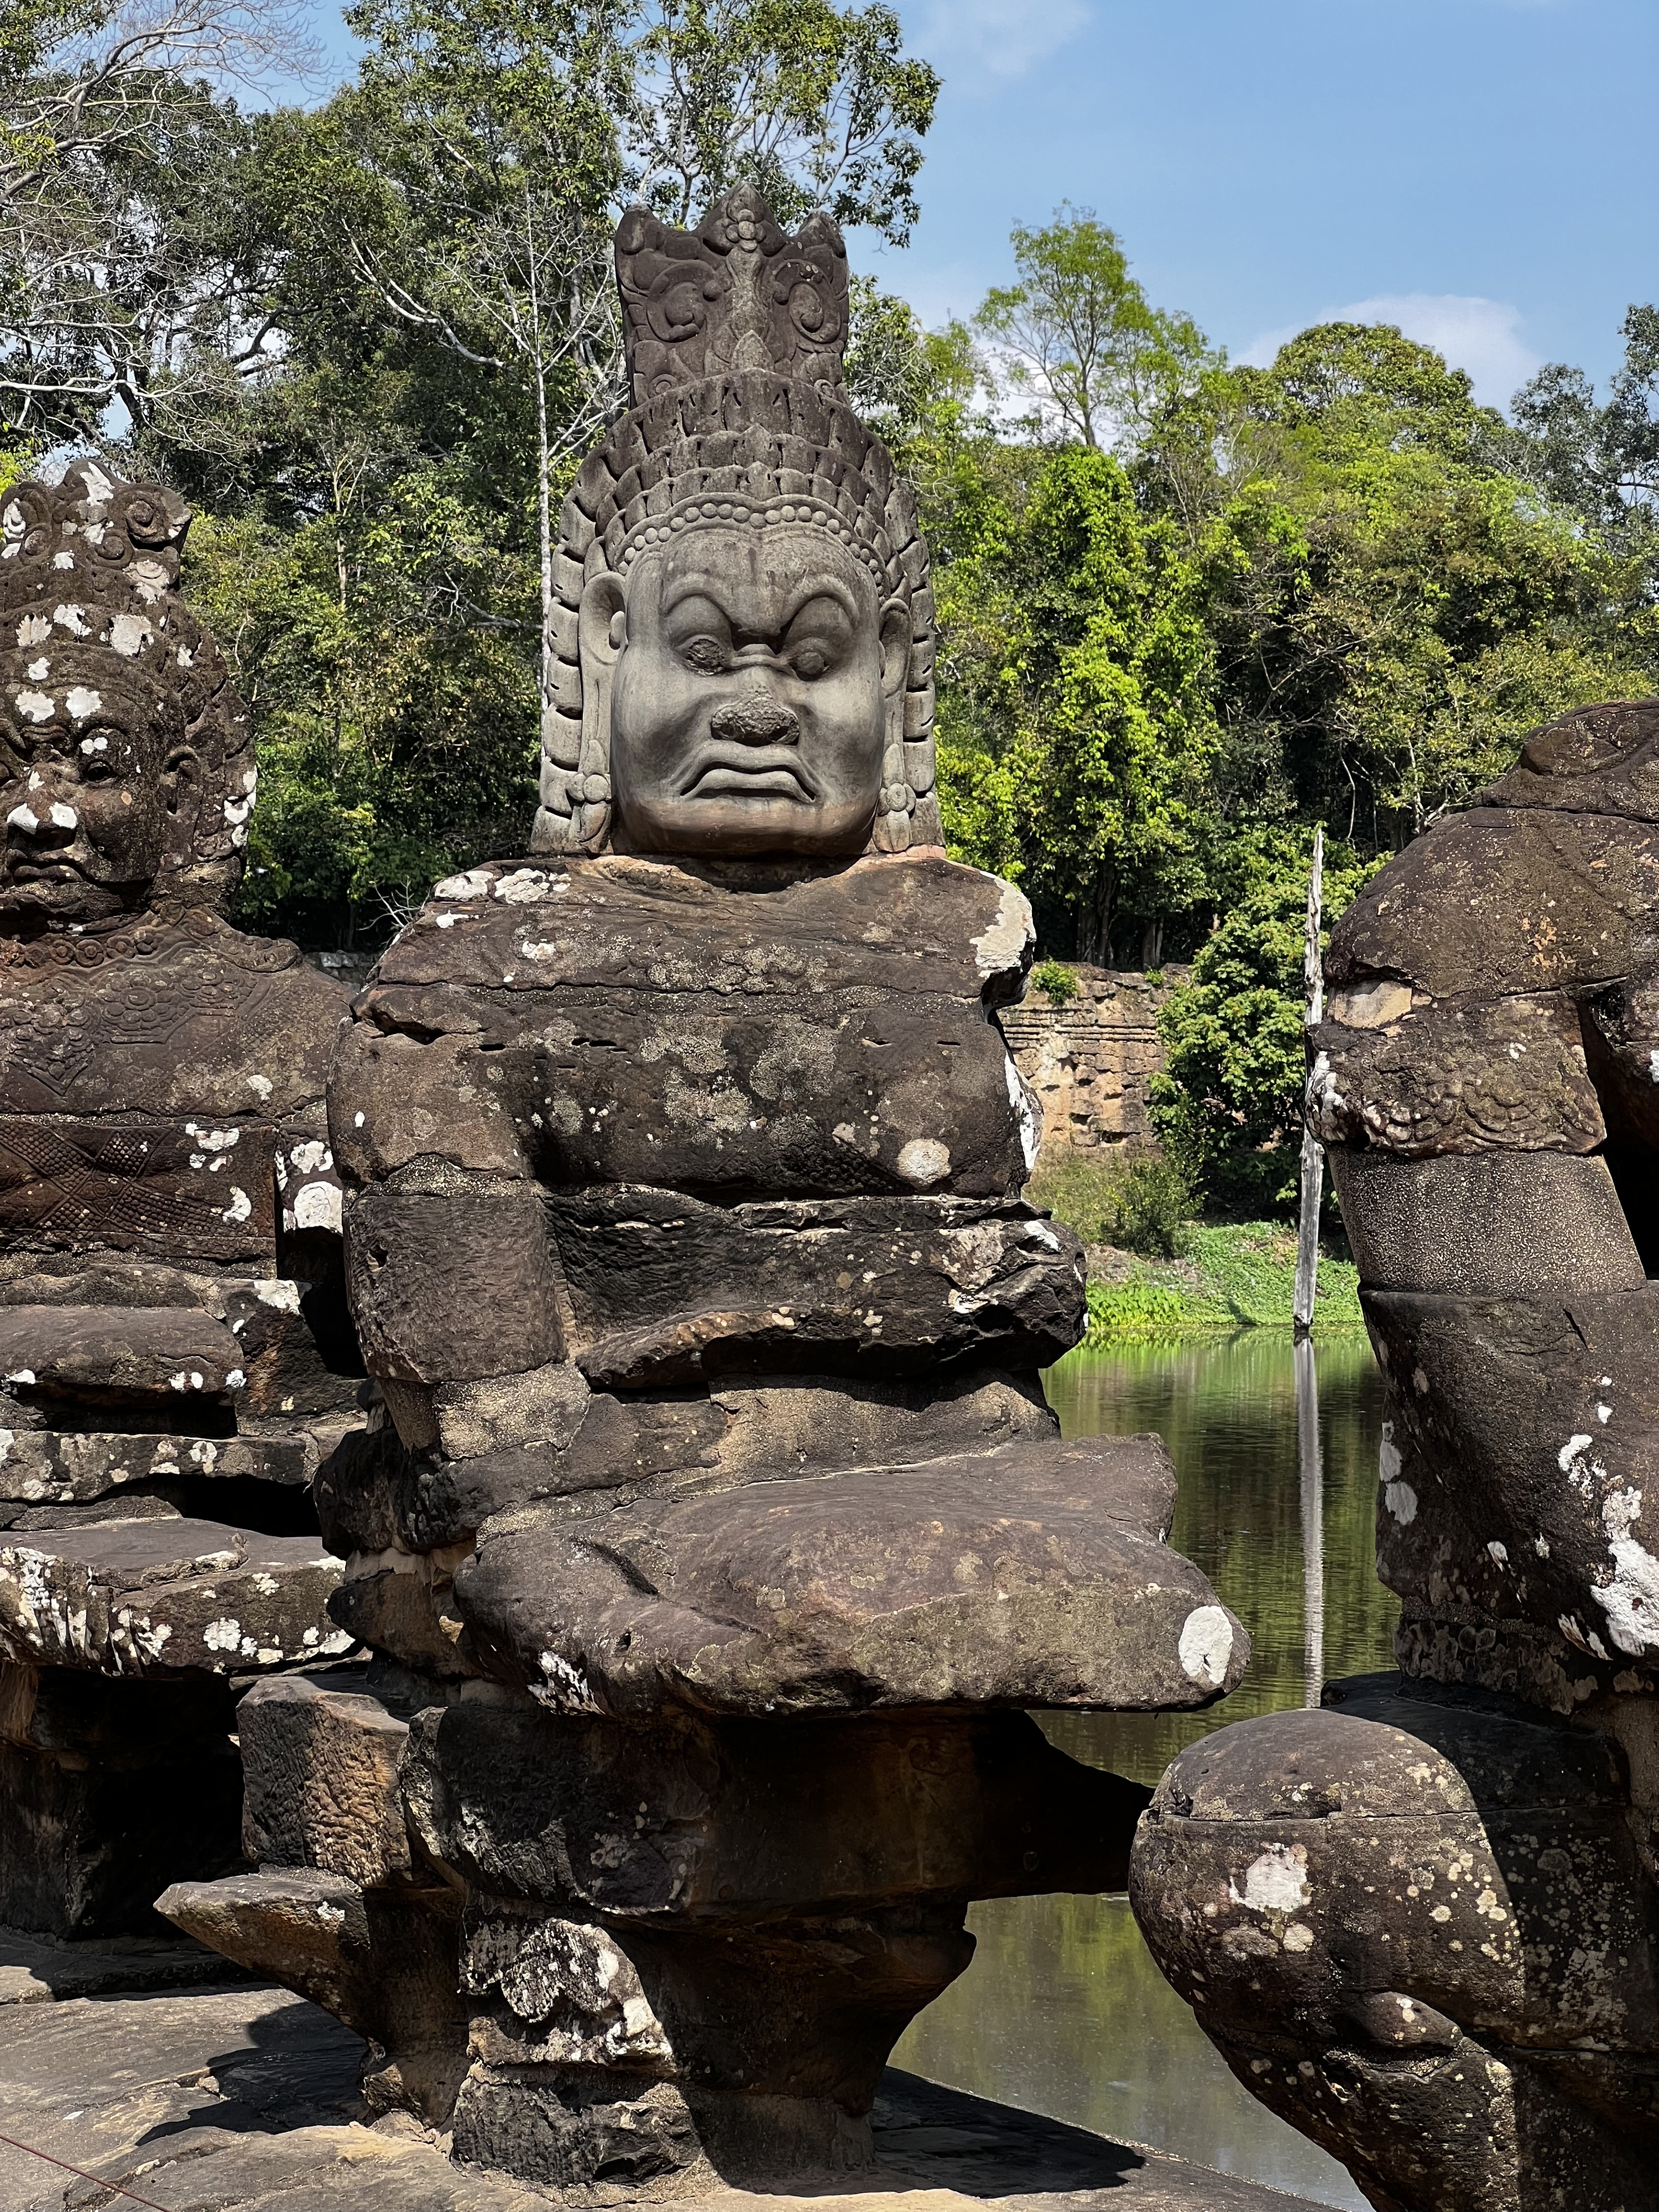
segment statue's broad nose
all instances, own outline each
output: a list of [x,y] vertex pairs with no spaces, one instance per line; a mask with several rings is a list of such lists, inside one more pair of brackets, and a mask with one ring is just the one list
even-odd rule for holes
[[79,827],[76,809],[64,802],[47,799],[47,795],[36,791],[11,810],[6,817],[6,826],[42,843],[69,842]]
[[758,745],[798,743],[799,735],[799,721],[793,709],[761,692],[749,693],[717,708],[711,717],[711,731],[716,738]]

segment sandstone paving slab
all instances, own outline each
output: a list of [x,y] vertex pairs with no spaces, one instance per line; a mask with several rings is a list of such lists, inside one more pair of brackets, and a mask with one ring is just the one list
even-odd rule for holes
[[1022,1181],[1036,1145],[1037,1117],[989,1013],[1018,996],[1035,940],[1029,903],[1011,884],[939,858],[872,859],[832,870],[794,863],[714,864],[612,856],[554,864],[483,867],[450,879],[386,953],[342,1042],[335,1086],[334,1147],[349,1176],[371,1184],[428,1157],[568,1187],[628,1182],[728,1196],[943,1191],[996,1197]]
[[626,1190],[550,1198],[548,1216],[572,1308],[574,1353],[594,1387],[635,1389],[683,1382],[720,1370],[856,1365],[893,1373],[927,1373],[969,1359],[1012,1366],[1048,1364],[1076,1341],[1083,1325],[1084,1267],[1077,1237],[1025,1203],[916,1197],[712,1206],[665,1190]]
[[[0,2212],[111,2212],[137,2198],[165,2212],[328,2212],[370,2202],[403,2212],[532,2212],[551,2200],[504,2177],[454,2166],[404,2118],[368,2127],[355,2116],[362,2040],[299,1997],[264,1986],[240,1986],[177,1995],[82,1999],[0,2012]],[[1304,2200],[889,2070],[872,2115],[877,2150],[872,2166],[773,2193],[711,2185],[694,2199],[720,2212],[779,2212],[809,2201],[817,2212],[944,2212],[993,2200],[1010,2212],[1082,2212],[1098,2200],[1102,2212],[1310,2212]]]
[[[0,1521],[9,1508],[77,1506],[133,1496],[132,1486],[185,1479],[249,1480],[298,1488],[312,1477],[319,1455],[314,1440],[304,1436],[274,1437],[241,1435],[216,1438],[161,1432],[70,1431],[16,1430],[0,1462]],[[99,1518],[124,1517],[128,1507],[111,1502]]]
[[25,2005],[120,1992],[176,1990],[224,1982],[234,1972],[222,1957],[185,1938],[114,1936],[63,1942],[9,1928],[0,1928],[0,2006]]

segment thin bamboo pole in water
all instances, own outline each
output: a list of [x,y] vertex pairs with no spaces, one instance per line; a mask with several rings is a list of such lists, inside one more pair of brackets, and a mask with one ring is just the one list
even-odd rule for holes
[[[1293,1301],[1294,1336],[1299,1342],[1311,1329],[1316,1286],[1319,1217],[1322,1188],[1323,1149],[1304,1119],[1300,1152],[1300,1211],[1298,1250]],[[1323,982],[1321,943],[1323,843],[1322,827],[1316,829],[1307,904],[1304,949],[1305,1030],[1310,1034],[1322,1018]]]

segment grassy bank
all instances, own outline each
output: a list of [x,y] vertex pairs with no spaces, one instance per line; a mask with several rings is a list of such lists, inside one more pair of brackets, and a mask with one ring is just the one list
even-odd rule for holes
[[[1193,1224],[1185,1232],[1183,1257],[1170,1260],[1139,1256],[1092,1247],[1088,1298],[1090,1340],[1231,1331],[1251,1327],[1291,1329],[1297,1241],[1278,1223]],[[1316,1335],[1363,1328],[1356,1267],[1349,1261],[1321,1257],[1315,1323]]]
[[[1152,1337],[1253,1328],[1291,1328],[1296,1237],[1284,1222],[1208,1223],[1193,1218],[1194,1195],[1171,1163],[1153,1154],[1125,1152],[1114,1157],[1063,1154],[1041,1165],[1027,1194],[1077,1231],[1089,1255],[1090,1338]],[[1362,1328],[1356,1269],[1348,1261],[1321,1257],[1315,1325],[1317,1334]]]

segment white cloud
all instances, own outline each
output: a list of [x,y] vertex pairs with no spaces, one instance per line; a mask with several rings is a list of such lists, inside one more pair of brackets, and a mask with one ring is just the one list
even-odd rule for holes
[[1088,21],[1091,11],[1084,0],[927,0],[909,41],[912,49],[938,64],[947,76],[980,75],[1005,79],[1018,76],[1066,44]]
[[1313,324],[1334,321],[1395,325],[1409,338],[1435,349],[1454,367],[1463,368],[1472,379],[1477,400],[1492,406],[1506,406],[1513,393],[1540,366],[1540,359],[1520,337],[1521,311],[1516,306],[1474,295],[1413,294],[1379,295],[1323,310],[1305,322],[1261,333],[1240,356],[1247,363],[1268,366],[1281,344]]

